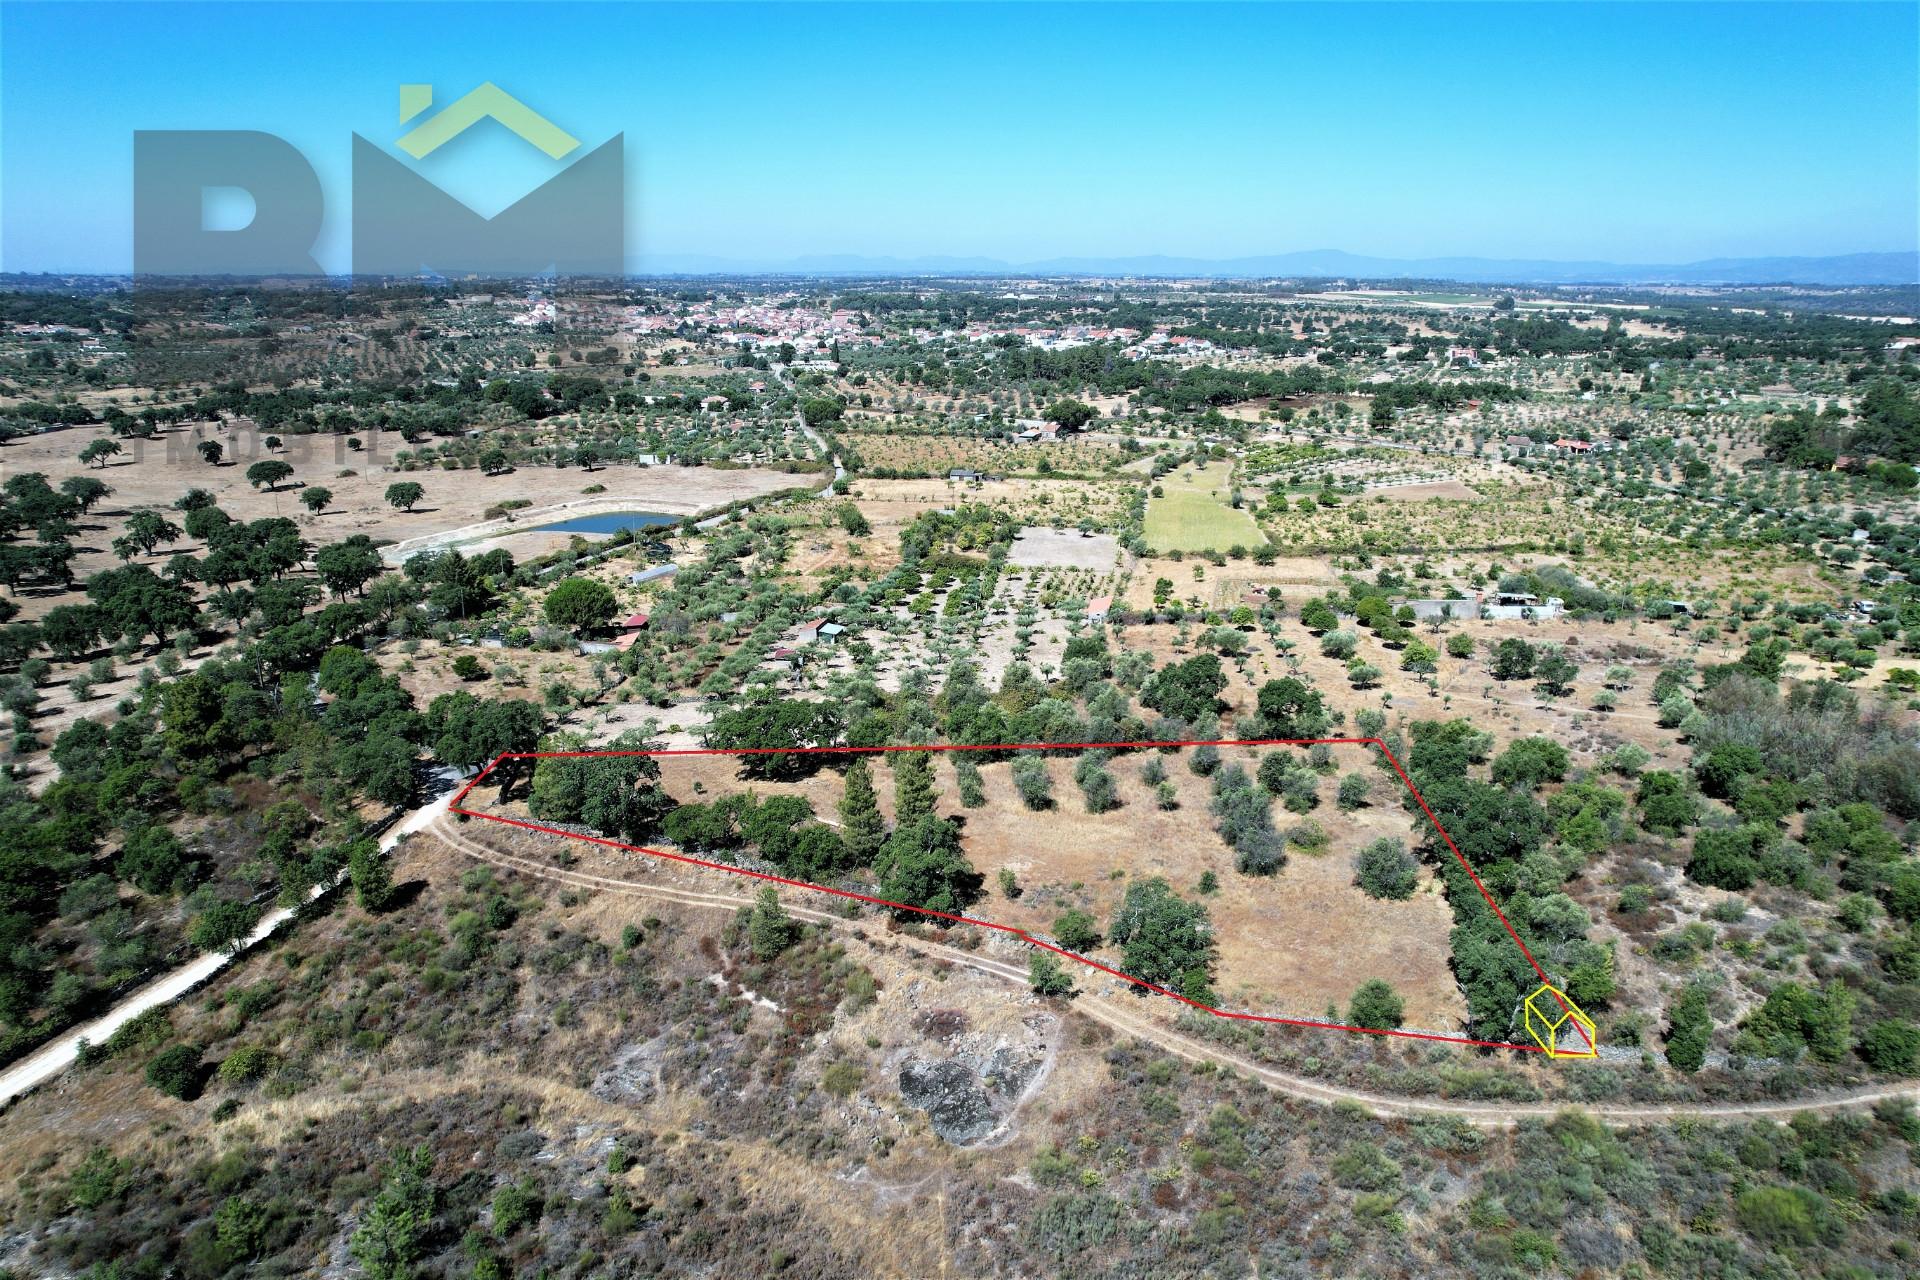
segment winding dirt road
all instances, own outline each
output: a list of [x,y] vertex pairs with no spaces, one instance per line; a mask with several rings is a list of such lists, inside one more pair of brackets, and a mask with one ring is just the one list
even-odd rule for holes
[[[1209,1062],[1235,1071],[1289,1096],[1324,1104],[1355,1103],[1382,1117],[1449,1116],[1486,1128],[1509,1129],[1522,1119],[1547,1119],[1574,1107],[1606,1123],[1623,1126],[1658,1123],[1684,1117],[1714,1120],[1791,1117],[1795,1114],[1859,1109],[1890,1100],[1920,1101],[1920,1082],[1817,1095],[1791,1101],[1676,1105],[1477,1102],[1377,1094],[1277,1070],[1217,1046],[1198,1041],[1094,995],[1073,1001],[1072,1011],[1191,1062]],[[442,816],[428,831],[455,851],[501,869],[587,889],[729,911],[754,905],[752,896],[681,889],[554,866],[495,848],[462,832],[453,820]],[[909,934],[895,934],[889,939],[931,958],[994,976],[1024,989],[1029,985],[1026,968]],[[783,903],[789,915],[838,930],[851,930],[862,923],[788,901]]]

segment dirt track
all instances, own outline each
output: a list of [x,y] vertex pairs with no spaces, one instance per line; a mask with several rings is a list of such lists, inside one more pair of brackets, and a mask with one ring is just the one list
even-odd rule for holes
[[[1485,1128],[1511,1129],[1522,1119],[1548,1119],[1574,1106],[1562,1103],[1460,1102],[1369,1093],[1281,1071],[1183,1035],[1096,998],[1076,1000],[1073,1011],[1191,1062],[1215,1062],[1290,1096],[1325,1104],[1356,1103],[1383,1117],[1452,1116]],[[1582,1105],[1576,1109],[1608,1124],[1629,1125],[1656,1123],[1681,1117],[1725,1120],[1853,1110],[1894,1099],[1920,1100],[1920,1082],[1810,1097],[1796,1101],[1681,1105]],[[754,905],[751,896],[677,889],[548,865],[500,850],[460,831],[451,819],[442,818],[427,830],[456,851],[499,868],[578,887],[730,911]],[[1025,988],[1029,981],[1025,968],[910,935],[898,934],[893,940],[926,956],[987,973]],[[837,929],[851,929],[857,922],[788,902],[783,904],[791,916]]]

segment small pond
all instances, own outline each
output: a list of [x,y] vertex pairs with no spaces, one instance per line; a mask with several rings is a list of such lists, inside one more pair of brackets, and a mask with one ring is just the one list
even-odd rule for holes
[[675,526],[680,523],[681,517],[649,512],[624,512],[616,511],[577,516],[564,520],[535,526],[533,532],[575,533],[586,535],[612,535],[623,531]]

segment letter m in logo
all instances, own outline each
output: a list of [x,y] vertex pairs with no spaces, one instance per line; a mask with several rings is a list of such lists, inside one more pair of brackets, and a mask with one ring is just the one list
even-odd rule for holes
[[[443,275],[522,276],[548,273],[615,278],[624,272],[624,135],[616,135],[492,218],[482,217],[357,133],[353,140],[353,274],[402,277],[428,271]],[[399,140],[400,148],[419,159],[483,119],[492,118],[557,160],[582,144],[489,82],[423,122]],[[401,91],[402,122],[431,102],[430,86],[407,85]]]

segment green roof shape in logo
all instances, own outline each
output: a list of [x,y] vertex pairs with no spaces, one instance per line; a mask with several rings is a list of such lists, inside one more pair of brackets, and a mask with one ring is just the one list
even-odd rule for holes
[[[554,159],[560,159],[581,145],[579,141],[489,80],[404,134],[398,141],[399,147],[417,160],[424,157],[489,116]],[[432,85],[404,84],[400,86],[400,122],[404,124],[427,109],[432,104]]]

